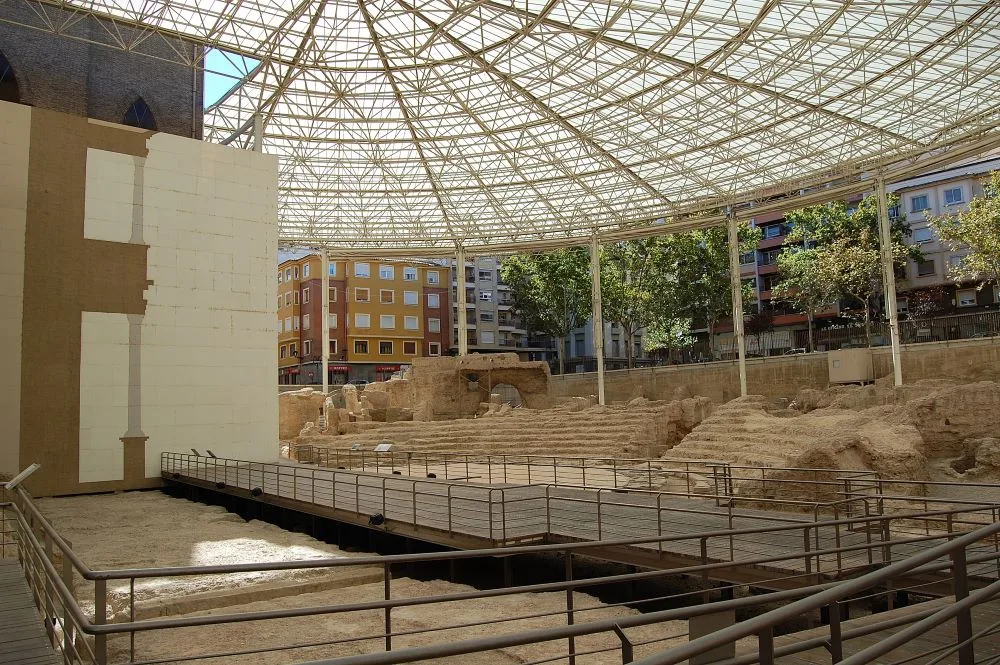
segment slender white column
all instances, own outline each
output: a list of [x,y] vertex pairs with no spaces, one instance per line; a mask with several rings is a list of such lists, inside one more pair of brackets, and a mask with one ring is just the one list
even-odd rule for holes
[[466,259],[464,247],[459,244],[456,255],[456,310],[458,333],[458,352],[459,356],[463,356],[468,355],[468,326],[466,306],[465,265]]
[[263,152],[263,115],[259,112],[253,115],[253,151],[258,152]]
[[747,386],[743,310],[740,270],[738,231],[738,225],[735,215],[730,211],[728,215],[728,233],[733,316],[734,336],[737,342],[740,388],[740,395],[744,397],[748,395]]
[[591,241],[590,252],[592,285],[593,337],[594,351],[597,363],[598,400],[600,405],[605,405],[605,377],[604,348],[604,324],[602,314],[601,281],[600,248],[598,237],[595,233]]
[[330,339],[329,316],[329,259],[327,251],[323,249],[322,254],[321,269],[322,273],[321,282],[321,303],[322,335],[321,339],[322,349],[321,353],[322,363],[322,389],[324,394],[328,393],[329,370],[329,343]]
[[875,185],[878,207],[878,215],[880,238],[880,254],[882,266],[885,307],[889,317],[894,385],[900,387],[903,383],[902,374],[898,316],[896,298],[895,273],[894,275],[890,227],[890,222],[888,214],[888,203],[884,177],[880,173],[876,178]]

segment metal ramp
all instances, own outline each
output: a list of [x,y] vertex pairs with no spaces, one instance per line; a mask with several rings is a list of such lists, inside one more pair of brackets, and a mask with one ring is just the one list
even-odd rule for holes
[[63,662],[61,658],[53,649],[20,566],[16,560],[2,560],[0,564],[0,662],[10,665],[52,665]]

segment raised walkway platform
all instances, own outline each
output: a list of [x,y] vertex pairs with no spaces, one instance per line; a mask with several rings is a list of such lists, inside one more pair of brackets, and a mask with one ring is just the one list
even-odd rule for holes
[[16,560],[0,560],[0,661],[6,665],[53,665],[63,662],[61,658],[52,648],[43,624],[20,566]]

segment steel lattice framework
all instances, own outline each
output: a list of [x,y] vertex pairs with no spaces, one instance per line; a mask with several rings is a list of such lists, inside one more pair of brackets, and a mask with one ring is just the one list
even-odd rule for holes
[[722,206],[765,206],[776,197],[819,187],[855,187],[880,167],[890,176],[924,168],[920,160],[949,158],[1000,145],[1000,3],[993,1],[661,0],[117,0],[22,1],[36,7],[41,28],[69,35],[72,26],[56,25],[46,13],[53,5],[110,25],[103,43],[132,50],[149,38],[179,36],[260,60],[260,64],[206,114],[207,139],[248,146],[256,112],[262,114],[265,151],[279,155],[281,239],[358,251],[441,253],[461,244],[482,251],[578,242],[593,233],[610,238],[716,223]]

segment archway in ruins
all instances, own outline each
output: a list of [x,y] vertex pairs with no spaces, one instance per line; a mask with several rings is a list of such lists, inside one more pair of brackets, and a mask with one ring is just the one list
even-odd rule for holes
[[516,387],[507,383],[497,383],[491,387],[491,393],[500,395],[502,403],[507,404],[514,408],[521,407],[523,403],[520,393]]

